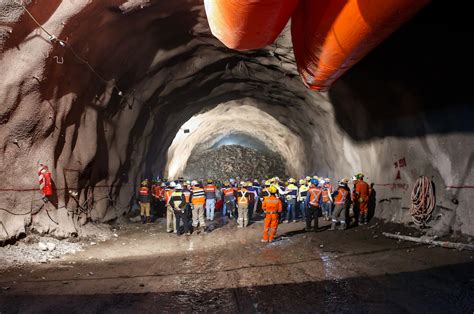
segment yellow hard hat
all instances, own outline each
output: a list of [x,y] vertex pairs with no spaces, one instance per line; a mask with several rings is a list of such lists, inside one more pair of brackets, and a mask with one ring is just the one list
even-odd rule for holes
[[212,184],[213,182],[213,180],[212,179],[208,179],[207,182],[208,184]]
[[272,185],[272,186],[269,187],[268,190],[271,194],[276,194],[277,190],[277,189],[276,187]]
[[293,178],[291,178],[287,181],[290,183],[294,183],[297,181]]
[[270,186],[271,185],[271,181],[270,180],[266,180],[265,183],[266,186]]
[[299,182],[300,185],[303,185],[307,182],[303,179],[300,179]]

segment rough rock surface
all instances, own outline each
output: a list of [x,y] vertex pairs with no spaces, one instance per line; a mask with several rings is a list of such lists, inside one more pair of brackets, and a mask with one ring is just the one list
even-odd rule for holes
[[211,178],[223,181],[238,177],[244,180],[248,178],[256,179],[260,180],[276,176],[286,178],[284,163],[283,159],[278,154],[268,151],[259,151],[249,148],[237,145],[225,145],[215,149],[192,153],[188,161],[186,170],[184,172],[185,177],[202,179]]
[[[51,41],[15,1],[0,1],[0,175],[0,240],[11,239],[31,230],[63,237],[79,234],[88,222],[109,221],[128,211],[140,180],[161,173],[182,174],[179,152],[171,147],[186,122],[201,114],[200,119],[194,121],[204,135],[184,143],[188,153],[205,141],[245,130],[249,136],[270,138],[285,162],[288,174],[296,176],[318,174],[338,179],[362,171],[375,186],[377,197],[376,215],[395,222],[409,222],[410,189],[421,174],[435,181],[437,197],[435,231],[444,232],[454,231],[474,235],[474,215],[472,209],[474,173],[472,106],[474,102],[471,84],[473,48],[463,44],[473,33],[467,14],[471,10],[436,0],[342,77],[328,93],[316,93],[305,88],[297,74],[288,27],[274,45],[255,51],[237,52],[225,48],[210,34],[201,0],[142,1],[105,0],[101,1],[27,1],[27,8],[40,24],[56,37],[67,41],[67,47]],[[51,202],[42,208],[37,180],[37,167],[41,161],[51,168],[56,192]],[[228,119],[238,121],[221,126],[228,107],[235,107],[236,111],[227,111]],[[242,117],[233,112],[249,107],[256,109]],[[68,190],[79,192],[77,200],[70,197]],[[449,60],[449,66],[440,66],[440,60]],[[443,16],[457,16],[452,21]],[[294,162],[298,167],[288,169]]]

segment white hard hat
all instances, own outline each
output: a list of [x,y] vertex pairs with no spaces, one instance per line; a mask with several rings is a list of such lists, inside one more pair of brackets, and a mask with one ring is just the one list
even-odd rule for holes
[[176,189],[182,189],[182,185],[181,184],[177,184],[176,187]]
[[356,181],[357,180],[356,176],[352,176],[351,181]]
[[170,187],[175,188],[176,186],[176,182],[172,181],[171,183],[170,181]]
[[199,183],[195,180],[194,179],[191,183],[192,186],[193,184],[193,186],[198,184]]
[[320,179],[322,180],[319,180],[319,185],[324,185],[326,183],[324,179]]

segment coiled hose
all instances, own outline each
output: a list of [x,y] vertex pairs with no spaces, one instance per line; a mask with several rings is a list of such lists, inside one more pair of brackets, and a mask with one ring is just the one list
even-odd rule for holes
[[411,194],[411,198],[412,204],[410,209],[410,213],[412,217],[415,224],[419,226],[425,226],[430,219],[436,203],[436,198],[435,196],[433,184],[428,177],[424,176],[420,176],[415,183]]

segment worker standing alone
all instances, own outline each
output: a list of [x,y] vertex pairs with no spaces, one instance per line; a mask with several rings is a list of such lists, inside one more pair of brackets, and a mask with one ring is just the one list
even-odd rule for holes
[[272,242],[277,232],[278,225],[279,221],[279,216],[282,211],[282,203],[280,199],[276,197],[277,189],[273,185],[268,188],[270,195],[269,197],[265,197],[262,204],[262,208],[265,214],[264,227],[262,242]]
[[139,190],[139,196],[140,212],[143,224],[147,222],[151,222],[150,217],[150,192],[148,186],[148,182],[149,181],[145,180],[141,182],[141,186]]

